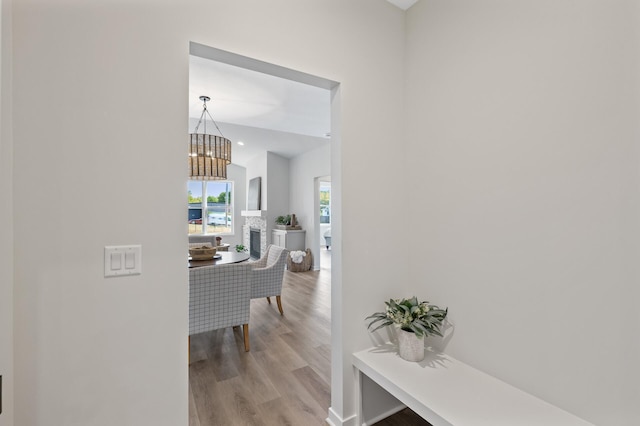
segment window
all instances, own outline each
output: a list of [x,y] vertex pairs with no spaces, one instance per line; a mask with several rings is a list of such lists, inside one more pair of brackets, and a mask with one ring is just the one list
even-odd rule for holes
[[188,183],[188,234],[215,234],[220,235],[233,233],[233,207],[232,203],[233,183],[229,181],[200,181],[190,180]]
[[320,182],[320,188],[319,192],[320,196],[320,224],[330,224],[330,218],[331,204],[330,200],[331,186],[330,182]]

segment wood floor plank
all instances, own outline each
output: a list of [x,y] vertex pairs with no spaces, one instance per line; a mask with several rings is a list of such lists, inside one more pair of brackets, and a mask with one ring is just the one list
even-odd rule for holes
[[191,363],[189,368],[190,374],[190,385],[192,389],[198,418],[201,426],[219,425],[226,424],[234,424],[229,422],[236,414],[228,410],[224,400],[220,395],[224,395],[221,389],[217,386],[217,382],[206,360]]
[[[258,362],[271,372],[270,378],[274,386],[282,396],[282,400],[287,402],[290,414],[299,417],[307,418],[310,414],[314,415],[317,421],[323,421],[327,414],[328,404],[314,399],[313,396],[297,378],[293,371],[286,366],[281,364],[275,356],[267,350],[255,355]],[[307,423],[299,424],[321,424],[323,423]]]
[[189,425],[192,426],[201,426],[197,412],[196,406],[193,394],[191,387],[191,385],[189,385]]
[[320,405],[325,405],[329,406],[331,397],[330,394],[330,383],[325,382],[311,367],[307,366],[293,371],[294,375],[297,379]]
[[326,423],[310,412],[302,410],[302,411],[295,409],[287,399],[283,398],[279,398],[262,405],[260,408],[264,425],[303,426],[325,425]]
[[330,358],[325,357],[321,350],[318,350],[324,345],[312,346],[307,342],[292,333],[280,335],[282,340],[283,340],[305,359],[307,363],[326,383],[330,384],[330,377],[331,373],[330,364]]
[[236,425],[254,425],[258,426],[263,424],[261,418],[262,416],[256,403],[253,393],[248,391],[246,387],[242,385],[242,377],[235,377],[223,382],[218,382],[221,393],[217,396],[225,404],[225,408],[227,412],[231,413],[229,419],[223,424]]
[[277,398],[281,396],[273,384],[270,378],[270,372],[264,370],[252,355],[244,357],[241,369],[241,375],[238,377],[239,387],[244,392],[250,396],[251,401],[255,404],[261,404]]
[[197,336],[204,349],[208,361],[215,375],[217,381],[223,381],[239,375],[238,346],[234,337],[237,332],[232,328],[227,328],[205,333],[202,333]]

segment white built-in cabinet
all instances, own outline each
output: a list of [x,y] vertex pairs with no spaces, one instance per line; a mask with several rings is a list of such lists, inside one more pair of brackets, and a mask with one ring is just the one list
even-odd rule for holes
[[281,230],[273,229],[272,232],[272,244],[285,248],[291,251],[298,250],[305,251],[305,246],[306,230]]

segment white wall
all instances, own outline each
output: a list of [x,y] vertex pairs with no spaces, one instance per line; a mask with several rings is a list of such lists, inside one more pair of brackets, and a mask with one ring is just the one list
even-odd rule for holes
[[639,2],[589,0],[453,1],[421,0],[407,14],[407,57],[408,167],[415,195],[408,211],[419,213],[415,241],[423,249],[413,252],[410,276],[415,292],[449,308],[455,330],[447,348],[452,355],[598,425],[640,425],[639,386],[640,381],[639,298],[639,143]]
[[[267,153],[265,152],[252,159],[247,163],[246,170],[245,195],[245,201],[248,194],[248,185],[252,178],[261,177],[260,200],[260,204],[261,210],[267,210],[267,177],[268,179],[267,170]],[[248,200],[245,203],[246,206],[248,204]]]
[[331,161],[331,148],[329,146],[319,148],[302,155],[296,157],[290,160],[290,205],[291,211],[296,213],[296,216],[302,228],[306,230],[306,247],[311,249],[313,255],[314,269],[320,269],[320,259],[319,252],[321,243],[314,231],[316,223],[318,220],[318,213],[315,208],[316,202],[315,179],[322,176],[326,176],[330,174]]
[[234,182],[233,188],[234,192],[232,201],[234,208],[234,214],[233,221],[234,231],[233,235],[222,236],[224,243],[229,243],[233,247],[238,244],[243,244],[243,232],[242,227],[245,221],[243,216],[241,216],[241,211],[246,209],[246,201],[247,197],[246,193],[247,189],[246,172],[245,168],[234,164],[228,165],[228,179]]
[[265,185],[267,194],[268,206],[266,219],[267,223],[267,242],[271,243],[271,235],[275,224],[275,220],[278,216],[290,214],[289,201],[289,160],[271,152],[267,152],[267,184]]
[[[15,324],[16,424],[23,426],[52,424],[87,425],[187,425],[187,273],[184,262],[187,240],[184,232],[185,140],[187,131],[188,60],[190,40],[341,82],[339,118],[341,129],[332,128],[336,151],[331,174],[342,198],[336,204],[346,232],[332,238],[340,246],[334,253],[349,261],[333,263],[334,330],[332,392],[332,417],[340,420],[354,415],[351,352],[369,344],[362,319],[390,296],[389,283],[402,282],[406,268],[403,258],[392,264],[376,262],[378,234],[370,232],[378,224],[360,208],[377,194],[395,191],[395,180],[383,181],[374,188],[362,184],[376,180],[390,134],[401,135],[404,44],[403,13],[383,0],[301,0],[296,2],[251,0],[243,2],[214,1],[146,2],[14,0],[13,44],[14,206],[30,206],[35,194],[46,212],[47,223],[42,223],[43,208],[23,209],[15,218]],[[140,277],[103,279],[103,246],[112,244],[142,244],[143,266]],[[399,161],[385,171],[402,180],[404,169]],[[45,243],[47,255],[34,260],[33,249]],[[390,237],[390,244],[401,244],[404,231]],[[151,213],[154,205],[164,205],[161,215]],[[360,161],[366,150],[369,162]]]
[[[74,2],[19,1],[14,1],[14,206],[21,206],[15,217],[15,424],[20,425],[88,425],[185,424],[187,416],[187,273],[184,260],[187,243],[184,223],[186,194],[185,141],[187,129],[188,40],[170,31],[156,31],[174,23],[177,17],[164,7],[149,13],[144,8],[95,2],[90,5]],[[104,245],[142,244],[142,275],[103,279],[103,255]]]
[[13,323],[13,284],[14,278],[13,259],[13,166],[12,162],[13,152],[12,134],[11,91],[11,2],[6,0],[0,0],[0,44],[2,48],[0,58],[0,198],[2,202],[0,206],[0,374],[2,378],[2,414],[0,414],[0,426],[13,426],[13,421]]

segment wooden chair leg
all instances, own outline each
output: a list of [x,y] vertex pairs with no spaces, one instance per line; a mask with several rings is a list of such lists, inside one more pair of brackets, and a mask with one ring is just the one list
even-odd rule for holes
[[244,340],[245,352],[249,352],[250,351],[249,334],[249,328],[248,324],[243,324],[243,330]]
[[268,304],[272,304],[271,303],[270,297],[267,297]]
[[281,296],[279,294],[277,297],[276,295],[276,300],[279,311],[282,316],[283,314],[283,312],[281,300]]

